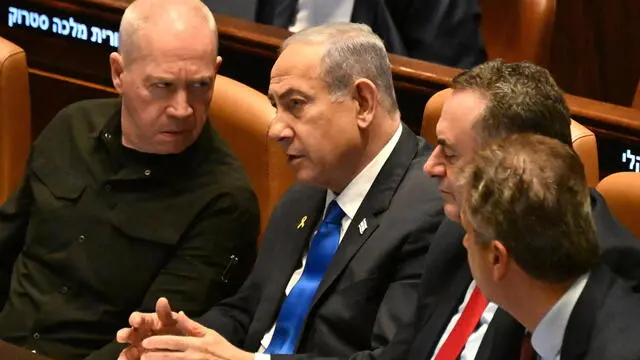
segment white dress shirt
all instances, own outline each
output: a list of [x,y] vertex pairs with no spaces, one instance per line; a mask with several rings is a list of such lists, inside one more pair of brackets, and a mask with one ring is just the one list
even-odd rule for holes
[[[398,126],[398,128],[390,140],[374,158],[347,186],[342,192],[338,195],[329,190],[326,197],[325,210],[334,198],[345,214],[342,220],[339,241],[341,242],[344,235],[362,202],[377,176],[398,142],[402,131],[402,126]],[[255,354],[255,360],[270,360],[270,355],[263,353],[270,344],[275,328],[275,323],[261,341],[261,345],[259,353]],[[303,272],[307,257],[305,252],[302,259],[302,265],[293,274],[285,290],[285,294],[288,295],[300,278]]]
[[[481,316],[479,323],[475,330],[469,337],[460,355],[460,360],[470,360],[474,359],[482,341],[482,339],[498,307],[496,304],[489,302]],[[465,308],[473,291],[476,286],[475,281],[472,281],[466,293],[462,303],[459,307],[457,313],[453,316],[440,339],[435,351],[431,359],[433,360],[447,338],[452,331]]]
[[350,22],[355,0],[298,0],[298,11],[294,23],[288,28],[292,32],[297,32],[306,28],[320,25],[331,22]]
[[579,277],[572,285],[569,289],[560,299],[545,315],[533,332],[531,342],[535,351],[541,360],[560,360],[560,355],[565,331],[571,314],[588,281],[589,273]]

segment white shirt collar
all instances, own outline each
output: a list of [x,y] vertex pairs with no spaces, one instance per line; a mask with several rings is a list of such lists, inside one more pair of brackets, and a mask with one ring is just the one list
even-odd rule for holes
[[335,193],[330,190],[327,191],[325,209],[334,198],[349,219],[353,219],[357,211],[373,183],[395,147],[399,141],[402,130],[402,125],[398,125],[398,129],[387,143],[373,159],[347,186],[336,198]]
[[558,358],[560,354],[565,331],[571,314],[588,280],[589,272],[578,278],[569,289],[552,308],[548,311],[535,329],[532,334],[532,345],[537,354],[544,360],[554,360]]

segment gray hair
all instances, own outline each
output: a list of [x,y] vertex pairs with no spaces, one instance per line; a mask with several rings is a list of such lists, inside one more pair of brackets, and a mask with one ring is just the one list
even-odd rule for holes
[[320,73],[327,85],[334,100],[345,98],[355,80],[363,78],[369,80],[378,88],[378,101],[389,114],[395,114],[398,110],[392,77],[390,61],[383,42],[366,24],[342,23],[338,22],[321,25],[303,30],[286,39],[282,45],[281,52],[294,43],[314,43],[326,45],[321,61]]
[[513,63],[506,63],[499,59],[495,59],[479,65],[456,76],[452,81],[453,91],[471,90],[475,91],[486,98],[488,102],[483,114],[473,125],[477,138],[480,143],[513,134],[526,133],[533,133],[554,138],[570,146],[572,142],[570,127],[570,113],[561,90],[547,70],[537,65],[525,62]]

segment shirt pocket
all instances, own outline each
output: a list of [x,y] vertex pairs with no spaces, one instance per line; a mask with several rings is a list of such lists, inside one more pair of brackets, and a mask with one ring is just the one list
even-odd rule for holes
[[86,185],[68,170],[45,158],[41,158],[31,162],[31,169],[34,175],[30,182],[34,198],[34,202],[31,210],[25,245],[25,252],[40,255],[55,253],[66,250],[76,238],[70,234],[84,221],[81,217],[83,213],[78,207]]

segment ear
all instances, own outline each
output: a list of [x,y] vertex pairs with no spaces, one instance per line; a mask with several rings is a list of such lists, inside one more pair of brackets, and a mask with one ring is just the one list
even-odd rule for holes
[[491,242],[491,248],[487,256],[490,256],[490,261],[492,268],[493,281],[498,282],[506,277],[508,272],[510,256],[506,248],[501,242],[495,240]]
[[112,52],[109,57],[109,62],[110,64],[112,81],[115,88],[119,93],[122,93],[123,82],[122,77],[124,73],[124,66],[122,56],[116,52]]
[[376,87],[369,79],[358,79],[354,84],[354,98],[358,107],[356,116],[359,129],[366,129],[371,123],[378,105],[377,102],[378,92]]
[[215,69],[215,73],[217,74],[222,63],[222,58],[221,56],[217,56],[216,60]]

